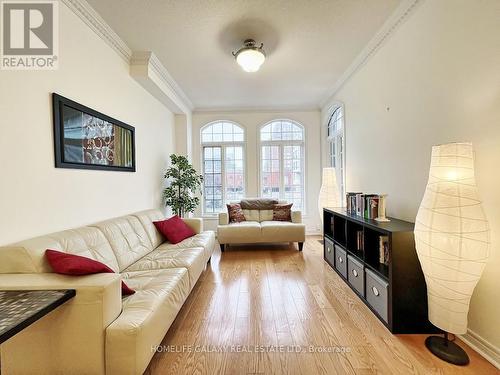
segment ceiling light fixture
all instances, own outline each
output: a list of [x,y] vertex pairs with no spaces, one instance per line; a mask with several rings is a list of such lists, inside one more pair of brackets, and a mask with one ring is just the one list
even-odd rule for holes
[[258,71],[265,60],[265,53],[263,49],[263,42],[258,47],[253,39],[248,39],[244,41],[244,46],[237,51],[232,53],[235,58],[237,62],[242,68],[245,72],[254,72]]

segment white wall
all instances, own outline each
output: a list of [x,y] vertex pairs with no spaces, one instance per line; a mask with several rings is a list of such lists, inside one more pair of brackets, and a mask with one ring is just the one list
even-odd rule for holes
[[[200,135],[200,129],[207,123],[218,120],[228,120],[236,122],[245,128],[246,134],[246,146],[247,196],[252,197],[259,196],[258,168],[259,164],[259,130],[262,125],[274,119],[290,119],[298,122],[305,127],[306,147],[306,209],[304,221],[307,233],[319,233],[319,215],[317,211],[317,199],[320,187],[320,136],[319,132],[320,116],[320,111],[306,111],[286,112],[270,111],[264,112],[244,111],[236,112],[194,112],[193,117],[193,165],[201,172]],[[216,228],[217,220],[205,218],[207,228]]]
[[[60,68],[55,71],[0,71],[0,245],[6,243],[81,225],[143,209],[161,206],[162,175],[165,169],[169,153],[174,152],[173,115],[129,76],[129,65],[121,58],[62,3],[60,3]],[[54,168],[51,97],[53,91],[136,127],[136,153],[137,173],[59,169]]]
[[491,258],[472,298],[469,317],[469,328],[492,346],[500,347],[500,280],[498,270],[500,266],[500,62],[500,2],[496,0],[426,0],[361,69],[351,77],[333,98],[345,104],[346,134],[347,190],[388,193],[388,213],[393,216],[414,221],[426,185],[432,145],[456,141],[472,141],[475,148],[477,181],[492,231]]

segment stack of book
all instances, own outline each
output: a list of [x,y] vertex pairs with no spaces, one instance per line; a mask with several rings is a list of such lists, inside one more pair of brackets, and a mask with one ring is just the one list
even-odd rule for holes
[[354,192],[348,192],[346,195],[346,199],[347,213],[351,215],[356,215],[362,217],[366,219],[374,219],[379,216],[378,211],[380,196],[375,194],[366,194]]

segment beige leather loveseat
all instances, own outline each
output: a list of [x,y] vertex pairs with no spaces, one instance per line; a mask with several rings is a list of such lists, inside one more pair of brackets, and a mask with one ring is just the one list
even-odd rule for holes
[[[203,232],[201,219],[184,219],[197,234],[175,245],[167,242],[156,229],[152,222],[165,219],[159,210],[149,210],[87,226],[48,235],[0,248],[0,289],[6,290],[27,289],[77,289],[75,297],[48,315],[5,342],[1,347],[1,372],[9,375],[22,374],[142,374],[154,353],[154,347],[160,343],[212,255],[215,237],[213,232],[207,231]],[[117,274],[99,274],[83,276],[65,276],[52,273],[44,255],[46,249],[65,251],[91,258],[104,263],[114,270]],[[137,292],[122,299],[121,280]]]
[[229,223],[229,216],[227,212],[223,212],[219,213],[219,224],[217,228],[217,239],[221,246],[223,252],[226,244],[268,243],[285,242],[298,242],[299,251],[302,250],[305,239],[305,226],[302,222],[302,216],[301,211],[296,211],[292,210],[291,217],[291,222],[281,221],[273,221],[273,212],[272,205],[275,203],[287,203],[280,201],[273,201],[258,199],[245,199],[240,202],[246,221],[235,223]]

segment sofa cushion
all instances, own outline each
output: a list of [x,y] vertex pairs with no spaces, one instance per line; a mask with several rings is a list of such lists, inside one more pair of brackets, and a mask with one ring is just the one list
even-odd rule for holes
[[194,230],[189,227],[179,216],[175,215],[170,218],[165,220],[152,222],[155,226],[162,234],[170,242],[174,244],[178,243],[187,238],[194,236],[195,234]]
[[126,216],[117,218],[91,225],[101,230],[109,242],[117,260],[120,272],[153,250],[150,239],[143,226],[137,217],[133,216]]
[[157,248],[162,249],[182,249],[199,248],[203,248],[204,252],[205,262],[207,262],[211,256],[212,256],[215,244],[215,233],[212,231],[205,231],[182,241],[176,244],[164,243]]
[[83,227],[46,235],[27,240],[3,247],[0,247],[0,273],[28,273],[53,272],[45,256],[45,250],[52,249],[78,255],[93,259],[105,264],[115,272],[119,271],[118,263],[115,255],[107,239],[99,229],[90,227]]
[[199,277],[205,268],[206,264],[204,250],[202,247],[194,248],[169,248],[168,245],[172,246],[171,244],[167,244],[162,245],[127,268],[124,272],[154,270],[176,268],[187,268],[190,284],[190,289],[195,285]]
[[265,221],[261,223],[262,241],[265,242],[305,242],[305,224],[300,224],[282,221]]
[[165,219],[165,217],[160,210],[156,209],[152,209],[135,213],[131,216],[137,217],[143,226],[151,242],[153,248],[155,248],[165,241],[165,239],[162,234],[158,231],[153,223],[155,221],[160,221]]
[[255,210],[243,209],[243,213],[246,219],[246,221],[249,221],[260,222],[260,212],[259,210]]
[[229,225],[222,225],[218,226],[218,241],[223,244],[230,243],[252,243],[258,241],[261,235],[261,226],[259,222],[255,221],[244,221],[246,222],[227,224]]
[[267,210],[260,210],[260,222],[265,221],[272,221],[273,219],[273,210],[271,209]]
[[183,268],[171,268],[173,269],[132,272],[127,272],[123,274],[124,279],[130,286],[136,290],[135,294],[125,298],[123,301],[122,314],[106,328],[106,341],[105,345],[106,359],[106,373],[113,374],[142,374],[155,352],[150,348],[160,344],[168,329],[170,327],[188,295],[190,290],[187,270]]

